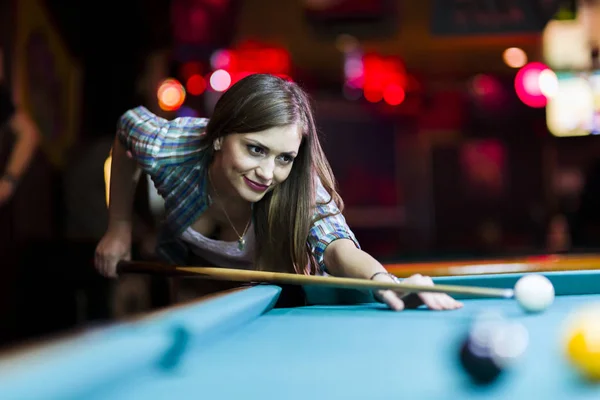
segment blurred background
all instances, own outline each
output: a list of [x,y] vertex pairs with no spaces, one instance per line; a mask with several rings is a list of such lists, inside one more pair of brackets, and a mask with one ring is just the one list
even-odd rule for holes
[[[40,148],[10,202],[2,206],[6,247],[0,255],[4,283],[1,327],[4,344],[107,321],[169,304],[168,284],[159,280],[140,278],[109,282],[92,269],[93,250],[106,229],[106,174],[117,118],[129,109],[141,105],[168,119],[184,116],[209,117],[218,97],[244,75],[261,72],[282,75],[299,83],[314,99],[317,122],[347,207],[345,213],[363,248],[385,263],[526,256],[597,251],[600,227],[596,204],[600,201],[600,92],[600,3],[582,0],[124,0],[118,3],[68,0],[2,0],[0,11],[0,45],[3,55],[3,83],[9,87],[17,105],[31,116],[41,134]],[[152,259],[153,235],[161,217],[161,201],[148,179],[142,179],[136,200],[135,257]]]

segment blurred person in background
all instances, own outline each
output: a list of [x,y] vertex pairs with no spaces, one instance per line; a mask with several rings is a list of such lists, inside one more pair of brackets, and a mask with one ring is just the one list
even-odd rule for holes
[[15,102],[9,83],[4,78],[4,64],[2,51],[0,47],[0,255],[2,274],[0,289],[0,321],[4,321],[0,330],[0,343],[11,338],[13,326],[7,322],[14,311],[13,287],[16,274],[17,241],[14,230],[14,214],[12,204],[19,187],[19,183],[23,180],[31,164],[38,149],[40,140],[40,134],[36,125],[25,109]]

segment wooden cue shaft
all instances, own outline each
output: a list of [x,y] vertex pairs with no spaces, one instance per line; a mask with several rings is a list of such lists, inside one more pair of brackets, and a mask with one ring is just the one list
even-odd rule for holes
[[451,294],[470,295],[485,297],[511,298],[515,295],[513,289],[497,288],[488,288],[471,286],[439,285],[430,286],[405,283],[399,283],[375,281],[365,279],[315,276],[274,272],[222,268],[173,266],[143,262],[122,262],[118,266],[118,273],[157,273],[165,275],[195,277],[213,280],[219,280],[243,282],[255,282],[298,285],[323,286],[350,289],[385,290],[392,290],[402,292],[434,292]]

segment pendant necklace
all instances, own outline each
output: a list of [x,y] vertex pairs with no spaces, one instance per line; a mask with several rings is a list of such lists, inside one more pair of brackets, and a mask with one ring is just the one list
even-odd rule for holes
[[[238,248],[240,251],[244,250],[246,242],[245,236],[250,225],[252,219],[252,215],[250,218],[241,236],[235,226],[231,220],[228,214],[223,205],[219,201],[219,206],[223,211],[231,226],[235,232],[238,237]],[[211,186],[215,192],[220,201],[221,200],[220,196],[213,183],[211,175],[209,169],[208,175]]]

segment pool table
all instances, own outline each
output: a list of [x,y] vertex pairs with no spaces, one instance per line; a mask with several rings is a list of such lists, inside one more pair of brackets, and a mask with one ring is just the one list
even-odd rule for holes
[[[583,306],[600,300],[600,270],[545,271],[554,284],[557,296],[553,305],[542,314],[526,314],[513,300],[464,298],[464,308],[454,311],[436,312],[421,308],[395,313],[376,303],[343,305],[327,304],[285,308],[273,308],[283,289],[275,285],[265,284],[230,290],[118,324],[88,330],[69,337],[4,356],[0,363],[0,399],[7,399],[222,399],[463,399],[600,399],[600,385],[584,382],[564,358],[561,335],[564,322],[570,313]],[[506,317],[524,324],[529,333],[529,346],[521,361],[489,387],[473,384],[458,365],[458,349],[474,317],[481,311],[491,309],[502,312]],[[495,273],[435,277],[438,283],[510,288],[523,273]]]

